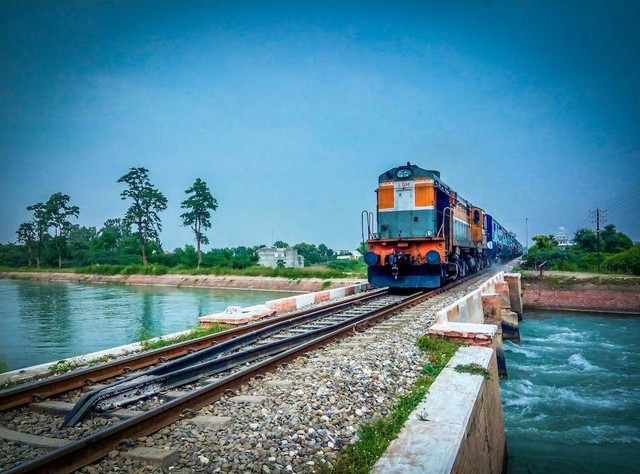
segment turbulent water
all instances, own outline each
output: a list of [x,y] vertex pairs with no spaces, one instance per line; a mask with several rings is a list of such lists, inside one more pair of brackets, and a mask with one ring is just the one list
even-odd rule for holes
[[284,297],[291,293],[237,290],[168,288],[162,287],[109,285],[24,281],[0,279],[0,371],[20,368],[139,341],[148,338],[184,330],[197,326],[197,317],[222,311],[229,305],[245,306],[262,303],[267,300]]
[[505,348],[509,378],[501,382],[501,386],[509,460],[509,473],[588,472],[640,472],[640,317],[542,311],[528,311],[524,316],[525,320],[520,323],[521,343],[505,342]]

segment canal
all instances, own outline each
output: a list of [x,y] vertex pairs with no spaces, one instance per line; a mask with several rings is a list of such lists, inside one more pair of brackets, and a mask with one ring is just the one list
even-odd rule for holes
[[520,325],[521,343],[505,342],[505,348],[509,378],[501,382],[501,386],[509,460],[509,473],[587,472],[640,472],[637,462],[640,446],[640,317],[549,311],[527,311]]
[[268,300],[285,297],[293,293],[268,291],[176,288],[163,287],[85,284],[61,282],[46,282],[0,279],[0,370],[11,370],[92,352],[184,330],[197,326],[197,317],[222,311],[229,305],[245,306],[263,303]]

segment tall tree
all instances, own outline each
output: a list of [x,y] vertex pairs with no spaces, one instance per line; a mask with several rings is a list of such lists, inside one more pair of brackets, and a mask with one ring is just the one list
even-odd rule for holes
[[28,266],[31,266],[34,247],[36,243],[36,228],[34,222],[29,222],[21,224],[16,232],[18,242],[24,244],[27,249],[28,257]]
[[633,248],[633,241],[625,234],[617,230],[615,224],[608,224],[601,232],[602,247],[604,252],[613,253],[617,253]]
[[576,231],[573,239],[577,247],[578,248],[587,252],[595,252],[597,247],[596,240],[596,234],[593,230],[582,228]]
[[62,262],[62,249],[64,245],[64,235],[66,231],[71,225],[69,217],[78,217],[79,213],[79,207],[69,205],[70,196],[59,192],[53,194],[49,199],[45,205],[47,221],[47,225],[54,228],[54,243],[58,257],[58,267],[61,268]]
[[94,246],[97,249],[109,251],[116,251],[120,245],[121,240],[125,237],[131,236],[130,226],[124,223],[122,219],[117,218],[113,219],[108,219],[104,222],[103,227],[99,230],[97,239],[96,240]]
[[209,243],[209,239],[203,232],[211,227],[211,211],[215,211],[218,206],[217,200],[211,194],[206,182],[199,178],[197,178],[192,186],[185,191],[188,196],[186,200],[182,202],[181,208],[188,210],[181,215],[184,226],[190,226],[195,235],[197,252],[197,268],[200,268],[202,257],[201,244],[205,245]]
[[551,235],[537,235],[532,237],[532,239],[535,243],[533,248],[542,249],[547,249],[555,247],[558,245],[558,241],[554,235],[550,234]]
[[36,253],[36,258],[37,268],[40,268],[44,239],[49,227],[48,220],[48,215],[45,203],[37,203],[26,208],[26,209],[33,212],[34,215],[33,220],[35,231]]
[[152,240],[158,240],[161,229],[161,221],[158,214],[166,209],[167,205],[167,198],[151,184],[148,177],[148,169],[142,167],[137,168],[130,168],[129,172],[118,179],[117,183],[124,183],[129,187],[121,193],[121,199],[124,200],[128,198],[132,200],[132,204],[127,211],[124,218],[125,223],[136,226],[138,231],[138,236],[142,257],[143,264],[147,266],[148,262],[146,251],[146,243]]

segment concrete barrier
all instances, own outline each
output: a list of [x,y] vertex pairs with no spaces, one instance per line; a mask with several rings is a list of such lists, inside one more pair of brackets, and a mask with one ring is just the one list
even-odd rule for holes
[[[360,283],[355,285],[294,296],[270,300],[261,305],[245,308],[241,308],[237,313],[246,313],[245,317],[240,319],[231,315],[227,315],[224,313],[219,313],[203,316],[198,318],[199,324],[203,327],[209,327],[212,323],[231,324],[242,324],[263,318],[274,313],[293,311],[314,304],[325,302],[334,299],[352,295],[365,291],[369,289],[369,283]],[[250,311],[253,307],[254,311]]]
[[[486,281],[476,290],[436,313],[436,323],[429,330],[430,335],[442,337],[469,345],[458,350],[430,388],[428,395],[411,414],[397,439],[393,441],[373,469],[372,473],[434,473],[467,472],[502,473],[506,467],[506,449],[503,418],[498,379],[507,373],[502,346],[502,337],[519,338],[517,309],[521,312],[521,289],[519,275],[500,273]],[[490,378],[456,371],[456,367],[475,364],[489,371]],[[515,304],[515,310],[511,311],[511,304]]]
[[362,283],[345,287],[306,294],[283,298],[268,301],[264,304],[269,308],[279,312],[289,311],[299,309],[306,306],[360,293],[369,289],[369,283]]
[[[515,274],[500,272],[483,283],[479,288],[436,313],[436,324],[459,323],[494,324],[499,328],[496,335],[497,343],[496,347],[499,372],[501,376],[507,376],[506,362],[502,345],[503,339],[519,342],[520,338],[518,322],[521,318],[522,310],[521,287],[521,279],[519,274]],[[512,303],[515,307],[512,312]]]
[[[464,347],[459,349],[447,366],[439,375],[430,388],[429,394],[412,413],[399,435],[390,445],[370,472],[377,474],[395,474],[463,472],[498,473],[503,471],[506,449],[503,418],[499,391],[496,358],[492,347]],[[474,363],[488,371],[490,378],[457,371],[456,366],[467,366]]]

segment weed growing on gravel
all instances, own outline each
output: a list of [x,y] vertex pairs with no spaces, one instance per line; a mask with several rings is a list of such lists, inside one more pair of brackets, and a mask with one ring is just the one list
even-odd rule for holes
[[87,361],[73,361],[61,360],[54,364],[48,367],[49,371],[56,375],[62,374],[83,367],[92,366],[100,363],[107,362],[114,358],[110,355],[106,355],[101,357]]
[[10,380],[0,384],[0,391],[6,390],[22,384],[26,381]]
[[384,452],[392,440],[396,438],[412,411],[416,408],[428,392],[429,388],[437,376],[460,346],[460,344],[450,342],[440,337],[423,336],[418,339],[417,346],[426,352],[429,360],[428,369],[423,369],[423,374],[418,380],[410,392],[400,398],[387,416],[377,418],[369,423],[360,425],[359,440],[341,450],[336,460],[331,467],[324,468],[319,472],[330,473],[368,473],[376,462]]

